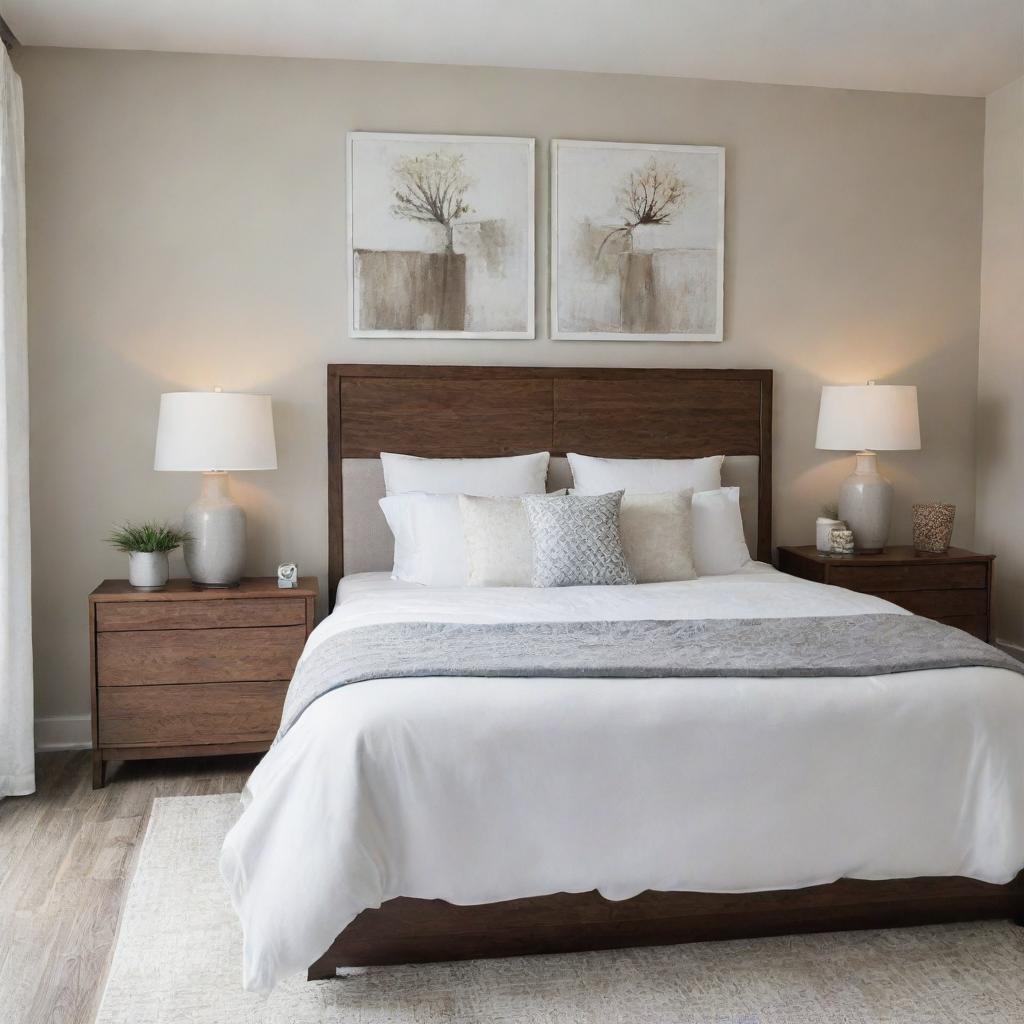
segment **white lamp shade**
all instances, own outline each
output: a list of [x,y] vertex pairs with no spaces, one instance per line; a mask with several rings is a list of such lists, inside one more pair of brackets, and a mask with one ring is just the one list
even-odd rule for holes
[[164,471],[201,471],[271,470],[277,467],[271,396],[210,392],[184,392],[162,394],[157,433],[154,469]]
[[851,451],[914,450],[921,448],[916,386],[884,385],[850,385],[846,386],[822,386],[816,444],[817,449]]

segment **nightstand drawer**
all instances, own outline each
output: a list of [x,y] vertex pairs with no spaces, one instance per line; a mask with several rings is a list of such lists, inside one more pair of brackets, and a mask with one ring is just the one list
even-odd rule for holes
[[290,679],[305,642],[306,630],[303,625],[262,628],[121,631],[100,633],[96,636],[97,683],[100,688],[159,684],[233,682]]
[[306,616],[303,602],[287,598],[269,598],[265,599],[235,599],[183,601],[111,602],[98,604],[96,610],[96,628],[98,632],[132,630],[257,627],[304,625]]
[[988,564],[979,562],[962,564],[936,564],[890,565],[885,567],[829,565],[827,583],[862,592],[878,593],[890,591],[904,591],[958,589],[975,589],[984,590],[988,584]]
[[287,682],[248,681],[229,683],[107,687],[98,693],[99,743],[105,746],[141,746],[219,744],[266,739],[268,747],[279,725]]
[[939,619],[951,616],[986,616],[988,608],[988,595],[986,590],[959,589],[930,591],[924,590],[885,592],[876,592],[875,596],[889,601],[916,614],[931,618]]
[[126,580],[104,580],[89,597],[90,659],[93,741],[92,764],[94,789],[104,786],[106,766],[110,761],[257,752],[268,749],[278,727],[288,683],[314,624],[318,586],[315,577],[302,577],[295,588],[279,589],[275,577],[244,578],[236,589],[203,589],[187,579],[172,579],[158,592],[135,591]]

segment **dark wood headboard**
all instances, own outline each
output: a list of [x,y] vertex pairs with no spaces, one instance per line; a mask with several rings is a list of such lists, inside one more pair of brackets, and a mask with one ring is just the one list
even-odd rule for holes
[[492,457],[546,450],[557,456],[572,451],[608,458],[694,458],[717,454],[759,456],[757,536],[757,559],[771,559],[772,481],[772,371],[731,369],[651,369],[333,364],[328,366],[329,570],[331,601],[343,572],[342,458],[377,458],[382,450],[427,457]]

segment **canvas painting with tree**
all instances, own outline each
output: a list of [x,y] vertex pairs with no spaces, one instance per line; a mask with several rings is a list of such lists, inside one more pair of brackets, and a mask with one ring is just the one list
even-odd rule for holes
[[534,338],[534,152],[533,139],[356,132],[348,135],[348,191],[350,332],[353,337],[411,337]]
[[717,147],[607,143],[555,140],[552,144],[552,229],[551,334],[556,339],[721,341],[723,337],[724,218],[724,149]]

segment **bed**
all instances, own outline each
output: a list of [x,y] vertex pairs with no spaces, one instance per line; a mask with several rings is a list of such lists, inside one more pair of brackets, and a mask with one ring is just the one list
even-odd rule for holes
[[[1024,680],[1004,667],[959,667],[852,678],[478,678],[466,676],[387,678],[334,690],[316,700],[257,768],[243,794],[244,812],[225,842],[221,866],[245,932],[244,984],[261,991],[299,968],[320,979],[348,967],[1018,915],[1024,912]],[[330,580],[334,611],[311,636],[303,660],[351,630],[396,623],[541,623],[849,617],[902,613],[879,599],[784,576],[771,566],[771,372],[760,370],[606,370],[570,368],[329,367]],[[422,588],[389,579],[387,530],[373,513],[383,490],[380,451],[439,457],[487,457],[536,451],[674,459],[726,454],[723,476],[740,484],[748,546],[758,559],[734,575],[637,586],[551,589]]]

